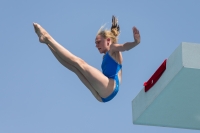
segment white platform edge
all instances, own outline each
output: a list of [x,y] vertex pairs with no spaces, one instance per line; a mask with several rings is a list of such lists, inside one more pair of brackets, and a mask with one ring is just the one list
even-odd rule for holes
[[144,92],[144,88],[140,91],[138,95],[132,100],[132,116],[133,124],[135,124],[140,115],[144,112],[147,107],[151,104],[162,91],[167,85],[175,76],[182,68],[183,67],[182,56],[182,46],[186,43],[182,42],[184,43],[181,43],[169,57],[167,60],[166,69],[162,76],[160,78],[157,82],[148,92]]

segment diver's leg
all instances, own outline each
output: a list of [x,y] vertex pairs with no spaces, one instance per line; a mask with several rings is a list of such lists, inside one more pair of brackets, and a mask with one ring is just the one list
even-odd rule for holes
[[74,55],[66,49],[51,37],[45,29],[44,29],[38,24],[34,23],[35,32],[36,32],[38,36],[41,43],[45,43],[50,45],[56,52],[61,58],[71,65],[77,68],[84,76],[91,85],[98,93],[100,96],[104,98],[108,96],[112,93],[115,86],[115,83],[113,79],[111,79],[107,78],[104,74],[95,68],[91,66],[81,59]]
[[82,82],[91,92],[98,101],[102,102],[102,100],[98,93],[97,92],[90,84],[81,72],[73,66],[68,63],[61,58],[59,56],[53,49],[54,48],[51,48],[48,44],[49,49],[51,50],[53,54],[60,63],[67,68],[76,74]]

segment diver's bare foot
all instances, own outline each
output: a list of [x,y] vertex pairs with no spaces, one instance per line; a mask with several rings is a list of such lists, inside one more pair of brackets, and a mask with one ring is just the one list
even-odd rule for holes
[[34,23],[33,24],[35,31],[39,38],[39,41],[42,43],[46,43],[47,45],[48,42],[49,37],[50,39],[50,35],[46,32],[48,31],[44,31],[46,30],[39,25],[40,24]]

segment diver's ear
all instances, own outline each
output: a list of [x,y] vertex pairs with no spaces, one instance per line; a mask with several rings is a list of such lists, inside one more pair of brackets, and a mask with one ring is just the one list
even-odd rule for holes
[[109,47],[110,43],[110,38],[107,38],[107,44]]
[[107,42],[110,43],[110,38],[107,38]]

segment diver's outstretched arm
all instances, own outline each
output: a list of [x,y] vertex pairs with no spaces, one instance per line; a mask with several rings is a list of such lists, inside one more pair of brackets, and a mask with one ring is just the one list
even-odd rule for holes
[[112,44],[111,46],[111,50],[112,52],[119,51],[124,52],[122,51],[127,51],[133,48],[139,44],[140,42],[140,38],[141,40],[139,30],[135,27],[133,27],[132,31],[133,29],[133,32],[134,42],[127,42],[123,44]]

